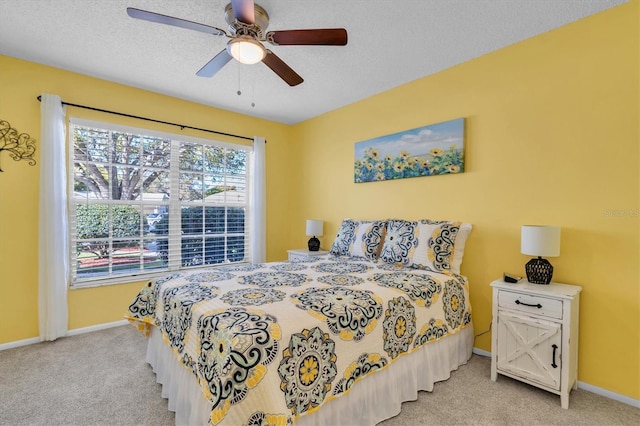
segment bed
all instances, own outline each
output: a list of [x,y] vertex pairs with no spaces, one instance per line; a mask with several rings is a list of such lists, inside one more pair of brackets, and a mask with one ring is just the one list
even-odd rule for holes
[[[127,317],[149,336],[147,358],[163,387],[163,397],[169,398],[169,409],[176,412],[176,424],[251,425],[282,424],[374,424],[400,413],[400,402],[416,399],[418,390],[432,390],[435,382],[447,379],[452,371],[470,358],[474,340],[468,280],[457,272],[456,248],[463,250],[459,223],[437,221],[411,222],[415,239],[399,233],[395,221],[363,221],[344,220],[329,255],[292,262],[230,265],[183,271],[152,280],[141,290],[129,307]],[[444,265],[438,255],[443,246],[449,254]],[[399,249],[397,245],[404,242],[408,250]],[[419,255],[427,243],[427,255]]]

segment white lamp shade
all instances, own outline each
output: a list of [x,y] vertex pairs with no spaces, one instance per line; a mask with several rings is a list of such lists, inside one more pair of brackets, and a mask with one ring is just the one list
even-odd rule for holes
[[323,221],[319,220],[307,220],[306,223],[306,235],[309,236],[322,236],[323,234]]
[[521,229],[521,254],[544,257],[556,257],[560,255],[560,227],[553,226],[523,225]]

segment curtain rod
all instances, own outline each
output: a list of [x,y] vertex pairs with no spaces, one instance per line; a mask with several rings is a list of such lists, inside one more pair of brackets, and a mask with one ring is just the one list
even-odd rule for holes
[[[163,121],[129,114],[113,111],[102,109],[61,101],[62,105],[65,105],[80,108],[96,111],[132,118],[154,122],[164,124],[180,127],[182,129],[189,129],[207,132],[231,137],[248,140],[252,140],[255,138],[245,136],[221,132],[207,129],[194,127],[171,122]],[[38,96],[36,100],[41,101],[41,96]]]

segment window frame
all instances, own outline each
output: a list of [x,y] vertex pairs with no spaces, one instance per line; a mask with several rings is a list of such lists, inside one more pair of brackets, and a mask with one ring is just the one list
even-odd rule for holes
[[[69,236],[69,288],[83,288],[136,282],[182,270],[222,266],[232,264],[249,263],[251,258],[251,228],[253,212],[250,198],[253,168],[253,146],[233,143],[155,130],[75,117],[70,117],[67,134],[68,160],[68,194]],[[180,174],[185,171],[180,169],[180,143],[204,145],[241,151],[245,151],[245,193],[244,202],[205,203],[190,200],[181,201],[179,195],[173,196],[167,201],[161,203],[155,200],[145,202],[141,193],[140,199],[131,201],[123,200],[102,199],[96,204],[117,205],[132,205],[144,207],[146,205],[166,205],[169,216],[168,247],[168,257],[165,268],[134,271],[114,274],[110,267],[108,274],[91,277],[78,277],[76,247],[77,233],[75,207],[84,204],[74,197],[74,162],[74,130],[76,126],[107,130],[111,132],[120,132],[171,140],[169,153],[170,165],[169,170],[171,194],[178,194]],[[205,208],[212,205],[219,206],[244,208],[244,256],[242,261],[227,263],[205,264],[194,266],[182,266],[181,246],[182,246],[181,216],[182,209],[186,207],[201,206]],[[112,243],[123,238],[112,235],[108,238]],[[137,238],[144,241],[144,229]],[[143,222],[147,219],[143,209],[141,213]],[[228,237],[226,229],[223,236]],[[114,182],[110,179],[110,185]]]

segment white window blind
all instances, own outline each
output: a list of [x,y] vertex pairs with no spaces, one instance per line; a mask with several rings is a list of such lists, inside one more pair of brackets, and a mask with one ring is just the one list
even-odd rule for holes
[[131,277],[209,265],[244,262],[250,259],[249,223],[251,214],[248,201],[251,147],[78,119],[71,119],[69,128],[70,178],[69,200],[72,286],[95,285],[126,281]]

